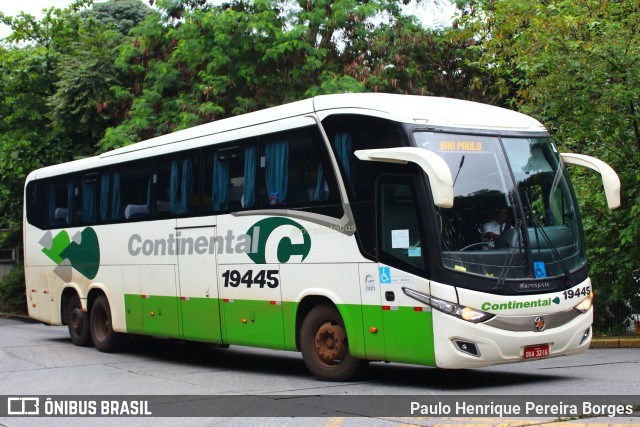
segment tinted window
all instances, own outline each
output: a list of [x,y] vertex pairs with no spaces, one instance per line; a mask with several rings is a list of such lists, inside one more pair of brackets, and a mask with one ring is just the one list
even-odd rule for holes
[[126,163],[116,167],[113,173],[112,214],[112,219],[119,220],[131,220],[144,219],[150,217],[151,191],[151,177],[149,160]]
[[199,193],[199,159],[193,151],[185,154],[179,153],[173,154],[159,158],[156,162],[155,172],[153,176],[154,190],[153,195],[155,216],[159,218],[198,213]]
[[102,189],[100,176],[96,171],[82,176],[80,180],[80,184],[76,190],[77,196],[76,195],[75,212],[76,219],[79,224],[95,224],[101,219],[100,214],[100,202],[101,200],[100,193]]
[[47,187],[48,206],[47,207],[49,225],[54,228],[68,226],[73,223],[73,202],[75,195],[75,189],[71,176],[67,177],[60,177],[49,181]]
[[26,194],[27,200],[27,220],[30,224],[42,229],[47,228],[47,195],[45,189],[46,187],[43,181],[31,181],[27,186]]
[[356,224],[358,240],[362,251],[371,258],[376,258],[375,223],[372,214],[375,210],[374,202],[376,177],[383,173],[407,173],[406,165],[400,165],[387,163],[364,161],[359,160],[353,153],[358,150],[397,147],[406,145],[402,133],[397,124],[391,121],[367,116],[349,115],[337,115],[328,117],[322,122],[339,165],[348,194]]
[[218,149],[205,151],[203,157],[204,168],[203,173],[203,213],[234,211],[254,208],[256,204],[255,197],[256,190],[257,152],[257,143],[253,140],[242,141],[239,145],[222,147]]
[[260,175],[260,206],[265,207],[300,207],[323,203],[330,201],[336,203],[339,198],[336,192],[335,180],[321,138],[316,127],[310,127],[261,137]]
[[424,266],[422,250],[423,244],[420,222],[420,216],[413,186],[410,177],[384,177],[379,184],[379,196],[378,217],[381,258],[387,263],[401,267],[408,265],[422,270]]

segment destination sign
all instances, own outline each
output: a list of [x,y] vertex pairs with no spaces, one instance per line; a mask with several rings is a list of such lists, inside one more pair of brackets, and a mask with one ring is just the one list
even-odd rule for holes
[[440,151],[482,151],[483,147],[483,143],[479,141],[441,141],[439,147],[440,145]]

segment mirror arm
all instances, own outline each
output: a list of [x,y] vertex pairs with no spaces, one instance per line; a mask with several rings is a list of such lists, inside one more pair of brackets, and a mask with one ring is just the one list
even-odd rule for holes
[[564,163],[588,168],[596,171],[601,175],[607,201],[608,207],[611,209],[615,209],[621,206],[620,196],[621,184],[618,176],[614,170],[609,165],[603,161],[594,157],[580,154],[568,153],[560,153],[561,157]]
[[454,194],[453,187],[453,182],[450,170],[445,160],[437,154],[421,148],[413,147],[399,147],[395,148],[358,150],[354,152],[358,159],[366,161],[373,161],[405,164],[410,162],[416,164],[427,174],[435,205],[442,208],[451,208],[453,205]]

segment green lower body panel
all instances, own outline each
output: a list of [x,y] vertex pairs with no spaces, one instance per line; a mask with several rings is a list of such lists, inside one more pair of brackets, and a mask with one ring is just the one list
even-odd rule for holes
[[187,340],[215,343],[222,343],[219,307],[219,300],[208,298],[185,298],[180,300],[180,311],[182,322],[182,337]]
[[224,343],[278,349],[284,349],[283,307],[281,303],[273,303],[269,301],[245,300],[223,300],[222,305],[222,320],[224,333],[223,337]]
[[124,298],[125,300],[125,311],[127,332],[131,333],[144,334],[145,332],[143,321],[142,306],[142,299],[140,295],[125,294]]
[[141,302],[141,314],[137,316],[137,322],[141,316],[143,329],[145,334],[156,336],[161,336],[173,338],[182,338],[180,319],[178,313],[178,299],[174,297],[146,295],[140,298]]
[[432,313],[428,311],[415,311],[413,307],[399,307],[395,309],[383,310],[385,348],[386,360],[390,361],[431,366],[435,366],[435,358]]
[[[299,303],[247,300],[222,300],[206,298],[194,298],[182,299],[175,297],[128,295],[125,299],[127,331],[133,333],[215,343],[221,343],[279,349],[296,350],[296,316]],[[432,317],[430,311],[417,311],[412,307],[398,307],[386,310],[379,306],[363,306],[352,304],[342,304],[338,306],[346,328],[351,352],[355,357],[372,360],[381,360],[433,366],[435,362]]]
[[398,307],[362,306],[364,340],[366,352],[366,358],[370,360],[379,360],[435,366],[435,358],[432,315],[430,311],[423,311],[417,310],[413,307]]

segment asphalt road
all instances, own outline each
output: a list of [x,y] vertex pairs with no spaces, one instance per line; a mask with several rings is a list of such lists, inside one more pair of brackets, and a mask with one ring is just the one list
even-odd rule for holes
[[[66,327],[54,327],[13,319],[0,319],[0,395],[22,396],[27,395],[215,395],[233,396],[246,395],[279,396],[321,395],[326,396],[399,396],[406,395],[429,396],[464,395],[474,396],[549,395],[615,395],[640,396],[640,348],[592,349],[582,355],[471,370],[449,371],[399,364],[372,363],[366,375],[357,382],[335,383],[318,381],[307,372],[299,353],[231,346],[227,349],[160,339],[131,339],[120,354],[102,354],[92,347],[84,348],[74,346],[68,336]],[[329,416],[317,418],[192,418],[186,423],[196,425],[367,425],[395,425],[399,422],[414,425],[431,425],[434,418],[415,419],[375,418],[346,418]],[[44,419],[0,418],[0,425],[49,425]],[[150,425],[150,418],[100,419],[100,424]],[[640,418],[612,418],[601,417],[589,421],[640,424]],[[486,418],[452,419],[456,425],[489,421]],[[176,418],[153,418],[153,424],[176,425]],[[71,425],[85,425],[87,418],[57,419]],[[533,423],[556,421],[559,417],[542,417]],[[513,425],[527,424],[518,418]]]

